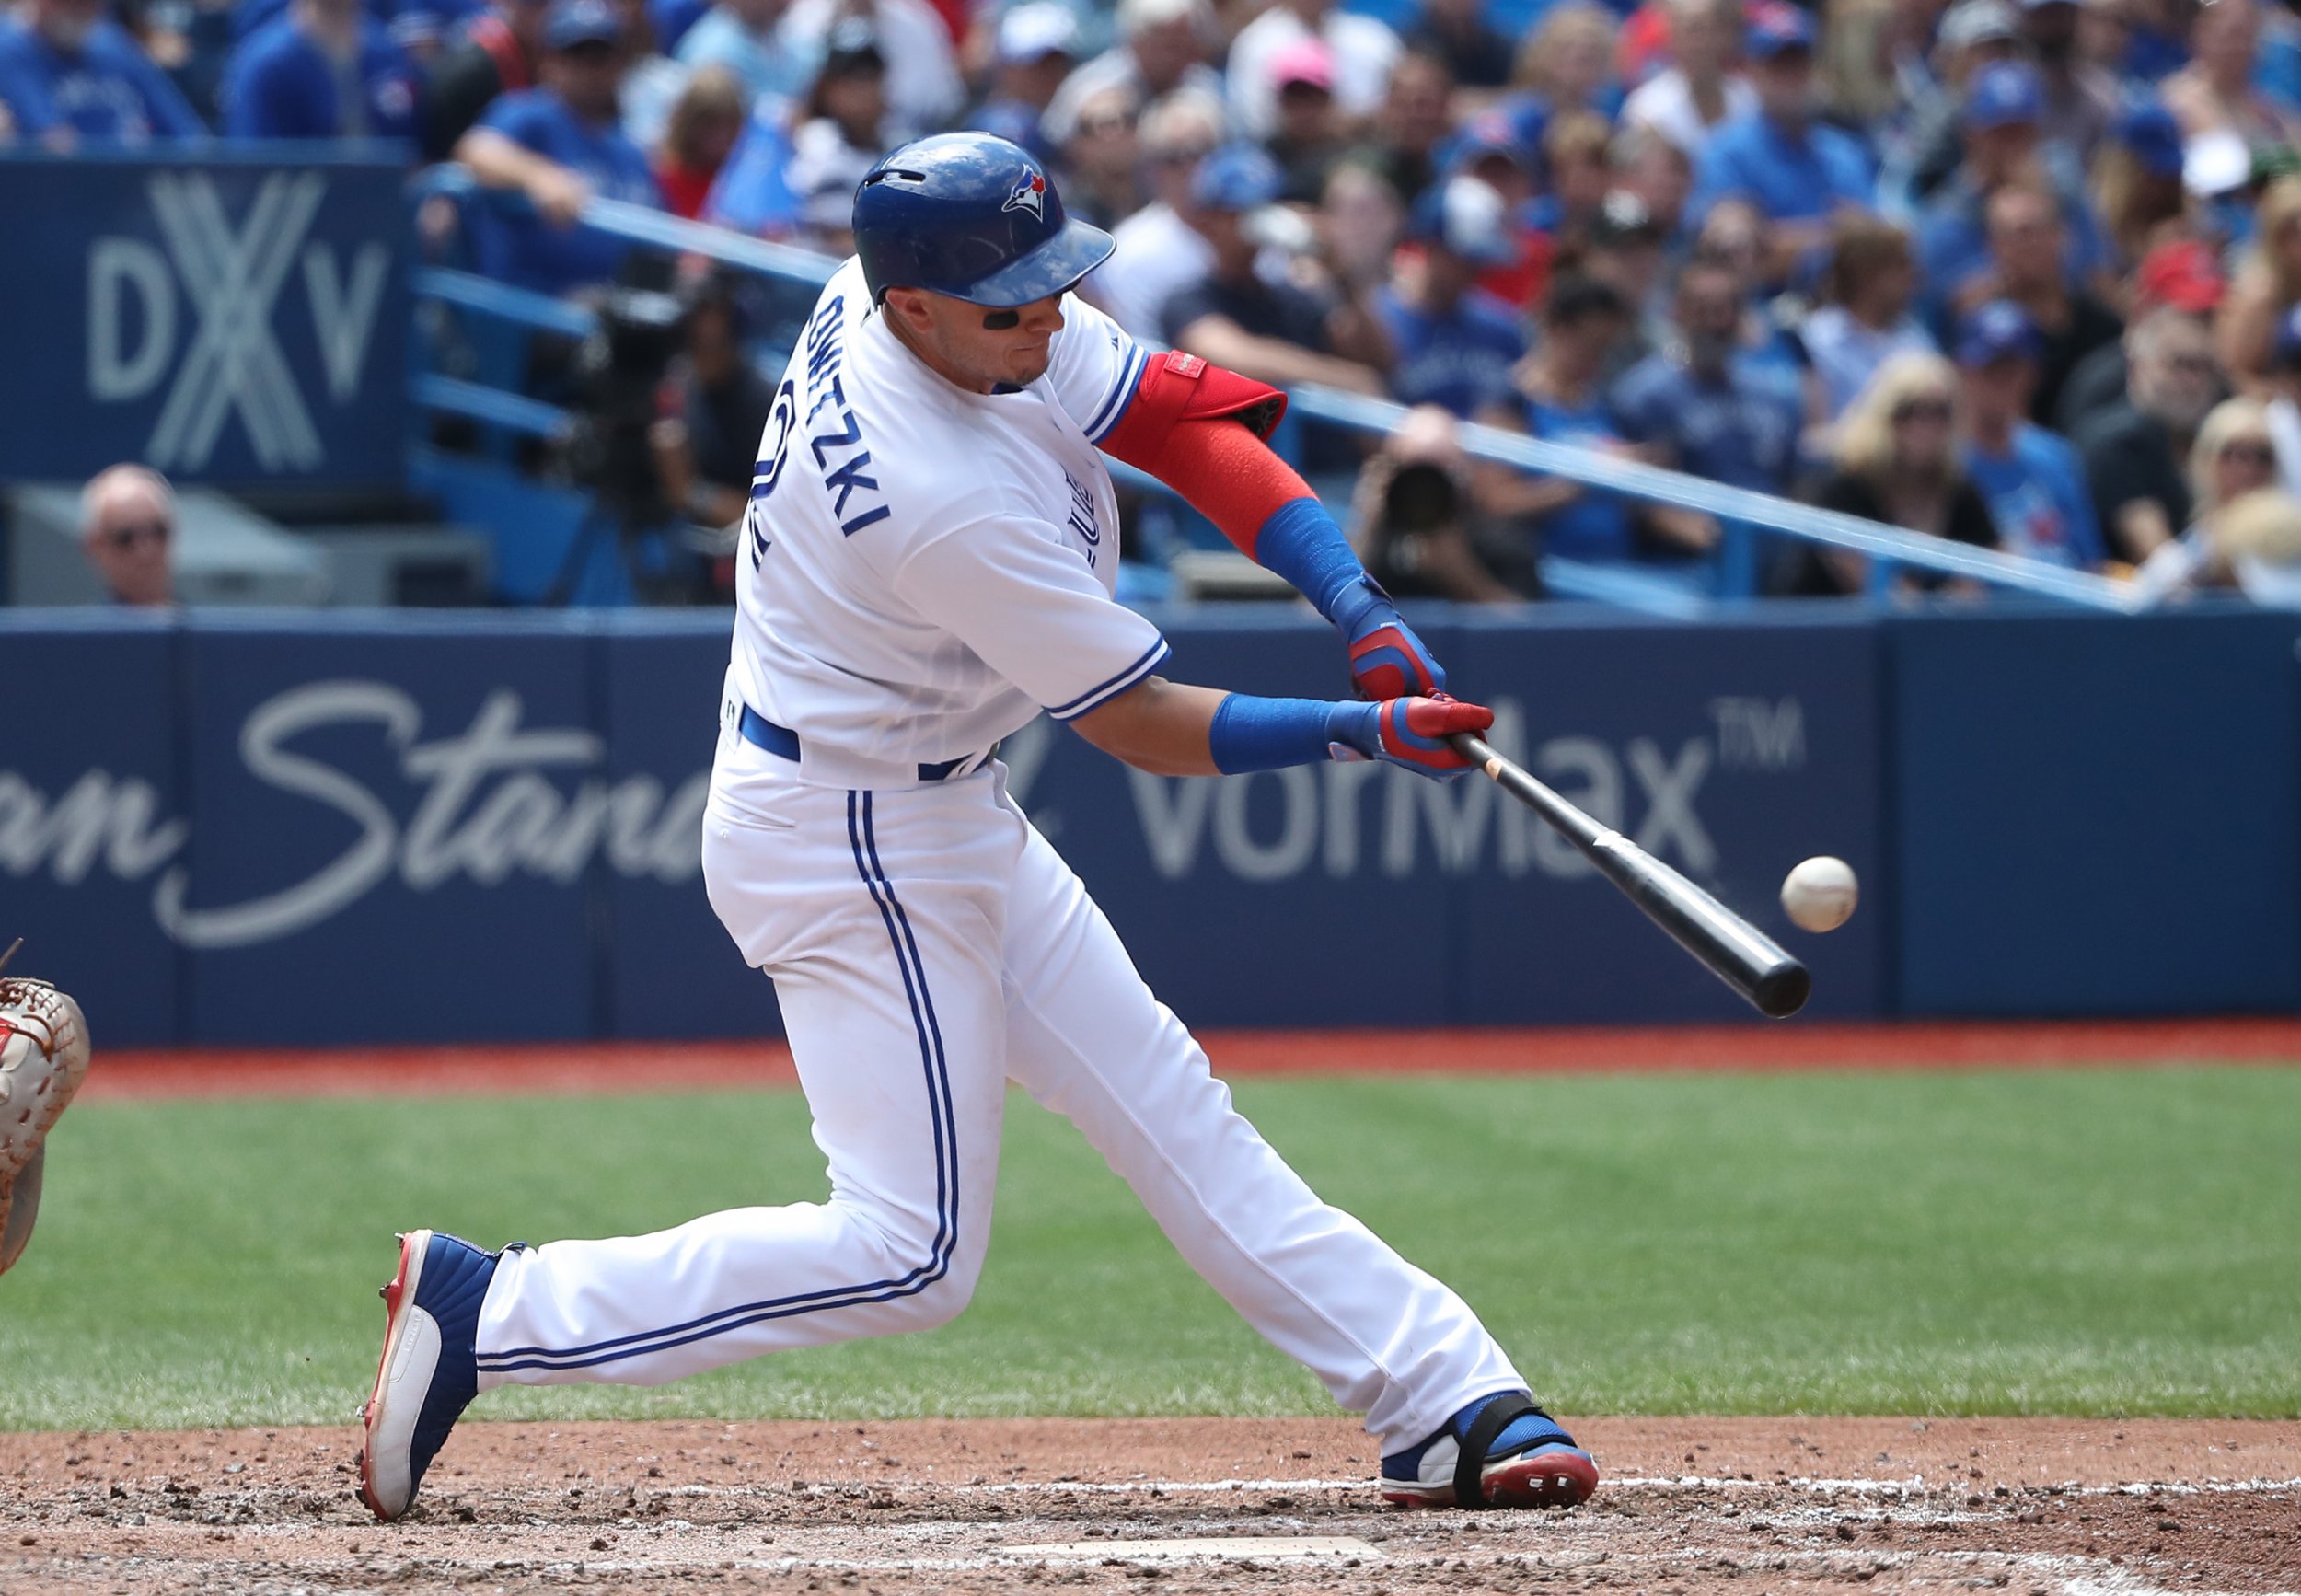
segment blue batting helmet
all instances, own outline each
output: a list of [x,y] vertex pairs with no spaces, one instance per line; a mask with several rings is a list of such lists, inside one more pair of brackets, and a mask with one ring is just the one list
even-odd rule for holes
[[987,306],[1013,307],[1055,295],[1072,285],[1112,254],[1114,240],[1101,229],[1068,217],[1043,164],[1020,145],[982,132],[937,134],[908,144],[882,158],[862,179],[854,201],[852,226],[857,251],[874,301],[895,287],[919,287]]

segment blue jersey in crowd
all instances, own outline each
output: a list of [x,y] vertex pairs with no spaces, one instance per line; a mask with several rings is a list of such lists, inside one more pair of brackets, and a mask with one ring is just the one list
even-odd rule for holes
[[86,145],[136,145],[158,139],[202,137],[208,131],[179,90],[117,23],[98,21],[77,53],[66,56],[29,27],[0,29],[0,100],[6,101],[21,136],[37,137],[62,126],[72,130]]
[[706,199],[702,216],[708,221],[757,237],[780,237],[794,231],[800,221],[800,202],[787,179],[793,153],[782,101],[767,100],[757,103]]
[[[1965,283],[1991,267],[1983,197],[1962,174],[1921,212],[1916,229],[1916,251],[1925,302],[1938,330],[1947,329],[1948,305]],[[2110,248],[2076,174],[2057,169],[2052,184],[2059,199],[2064,239],[2064,259],[2068,280],[2073,288],[2112,264]]]
[[2096,513],[2076,451],[2060,437],[2027,422],[2017,424],[2007,454],[1988,456],[1972,445],[1965,445],[1963,460],[1967,472],[1986,503],[2005,551],[2077,569],[2096,568],[2104,559],[2104,547]]
[[[549,88],[507,94],[492,103],[479,124],[582,176],[598,196],[661,207],[661,195],[647,159],[613,122],[595,126],[583,121]],[[580,226],[556,227],[535,216],[503,215],[483,209],[475,212],[477,242],[482,272],[502,281],[553,295],[611,280],[631,247],[628,241]]]
[[1407,306],[1387,286],[1377,292],[1375,305],[1394,353],[1392,383],[1394,397],[1405,405],[1433,404],[1466,419],[1486,406],[1511,401],[1510,371],[1527,351],[1516,318],[1501,302],[1476,289],[1463,295],[1451,312],[1441,315]]
[[[1543,553],[1590,561],[1626,561],[1634,556],[1633,526],[1627,504],[1615,493],[1586,487],[1574,501],[1540,517]],[[1536,437],[1566,445],[1594,448],[1623,440],[1605,404],[1596,397],[1578,406],[1565,406],[1545,400],[1521,397],[1520,403],[1530,432]]]
[[1697,223],[1721,200],[1738,197],[1751,201],[1770,221],[1825,218],[1844,203],[1871,208],[1877,178],[1869,154],[1855,137],[1833,126],[1813,121],[1794,136],[1761,112],[1752,112],[1720,124],[1700,151],[1687,215]]
[[1674,452],[1677,469],[1725,484],[1770,494],[1786,492],[1795,468],[1804,405],[1796,376],[1779,362],[1745,353],[1735,354],[1722,377],[1706,381],[1664,351],[1637,363],[1618,380],[1610,399],[1623,436],[1637,444],[1667,444]]
[[309,138],[364,137],[412,140],[416,137],[419,78],[413,64],[379,22],[362,18],[358,58],[341,69],[284,15],[254,33],[233,52],[221,96],[225,133],[236,138]]

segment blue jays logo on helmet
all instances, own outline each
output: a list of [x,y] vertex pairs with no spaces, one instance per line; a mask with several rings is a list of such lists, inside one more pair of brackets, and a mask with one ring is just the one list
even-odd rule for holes
[[1043,219],[1046,180],[1043,174],[1035,170],[1028,170],[1013,186],[1001,207],[1001,212],[1028,211],[1032,215]]

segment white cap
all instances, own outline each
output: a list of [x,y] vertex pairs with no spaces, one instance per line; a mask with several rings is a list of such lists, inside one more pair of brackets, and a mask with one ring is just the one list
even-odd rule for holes
[[2190,140],[2184,148],[2183,182],[2189,191],[2203,198],[2216,197],[2245,186],[2250,180],[2252,162],[2250,151],[2242,135],[2226,127],[2209,130]]
[[996,40],[1000,61],[1009,64],[1033,63],[1049,54],[1076,55],[1079,43],[1079,23],[1070,9],[1058,0],[1030,0],[1005,12],[1000,22]]
[[1116,16],[1122,37],[1131,38],[1150,29],[1185,17],[1203,18],[1205,0],[1120,0]]

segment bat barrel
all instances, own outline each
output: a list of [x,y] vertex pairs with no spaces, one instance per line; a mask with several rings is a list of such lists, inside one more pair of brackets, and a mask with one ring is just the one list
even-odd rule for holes
[[1597,821],[1476,737],[1463,733],[1450,739],[1456,749],[1564,836],[1646,914],[1704,965],[1769,1018],[1786,1018],[1801,1009],[1810,993],[1811,977],[1804,964],[1676,871]]

